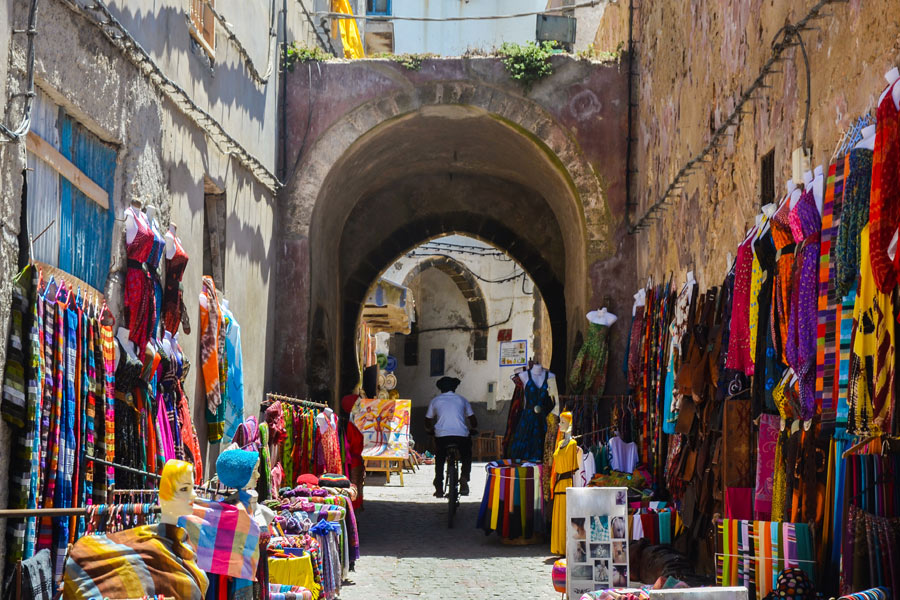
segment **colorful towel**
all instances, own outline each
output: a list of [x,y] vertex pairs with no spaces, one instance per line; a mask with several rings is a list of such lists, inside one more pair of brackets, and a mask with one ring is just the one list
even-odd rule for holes
[[183,525],[196,547],[198,565],[206,572],[255,581],[259,556],[259,527],[244,507],[199,499],[195,503],[193,515],[183,518]]

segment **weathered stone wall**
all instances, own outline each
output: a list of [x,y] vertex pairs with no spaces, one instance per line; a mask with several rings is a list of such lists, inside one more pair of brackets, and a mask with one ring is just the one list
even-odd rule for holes
[[[641,2],[635,16],[638,103],[634,198],[639,204],[637,217],[658,198],[679,169],[710,140],[711,134],[729,115],[742,91],[754,80],[771,53],[771,44],[782,25],[797,22],[816,3],[811,0],[800,2],[710,0],[689,3]],[[638,275],[660,278],[674,272],[681,281],[686,270],[693,269],[702,288],[718,284],[725,274],[727,253],[733,252],[760,207],[760,158],[774,149],[776,194],[783,193],[785,181],[791,176],[791,151],[801,145],[807,94],[803,60],[798,46],[787,50],[779,72],[765,82],[773,87],[761,91],[724,149],[690,178],[680,198],[670,200],[668,209],[654,225],[636,236]],[[883,74],[900,61],[900,31],[897,0],[854,0],[825,7],[822,18],[811,23],[818,28],[803,33],[811,71],[811,109],[807,141],[813,150],[811,166],[828,164],[843,133],[857,117],[872,110],[885,84]],[[627,38],[628,2],[608,5],[594,42],[600,50],[612,50]]]

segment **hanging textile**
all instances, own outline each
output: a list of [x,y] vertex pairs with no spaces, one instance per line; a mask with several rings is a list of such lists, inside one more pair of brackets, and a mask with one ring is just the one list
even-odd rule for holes
[[543,533],[544,529],[543,498],[541,485],[543,468],[541,464],[537,463],[502,460],[489,463],[485,466],[487,477],[475,527],[484,530],[487,535],[495,530],[504,539],[530,539]]
[[570,370],[569,376],[570,392],[577,394],[589,393],[594,394],[603,394],[605,387],[607,363],[608,359],[609,325],[598,323],[590,323],[585,341],[578,354]]

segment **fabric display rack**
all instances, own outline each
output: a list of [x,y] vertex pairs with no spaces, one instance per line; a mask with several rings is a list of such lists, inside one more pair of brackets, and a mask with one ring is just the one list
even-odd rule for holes
[[487,478],[476,526],[488,535],[493,531],[497,532],[502,542],[513,544],[527,544],[539,542],[545,530],[544,503],[541,485],[543,468],[541,464],[506,460],[489,462],[485,467]]
[[[762,598],[777,588],[781,569],[797,567],[819,592],[900,599],[900,564],[895,550],[900,542],[900,492],[897,487],[900,422],[896,408],[896,290],[900,261],[887,250],[900,222],[900,188],[888,174],[900,168],[900,115],[889,92],[881,98],[874,128],[853,127],[828,166],[816,169],[775,203],[764,207],[738,248],[721,285],[702,291],[690,272],[683,281],[650,282],[636,294],[623,368],[632,393],[626,422],[617,423],[620,436],[636,443],[645,498],[667,501],[672,514],[673,545],[720,585],[747,585],[751,598]],[[609,476],[599,460],[595,484]]]

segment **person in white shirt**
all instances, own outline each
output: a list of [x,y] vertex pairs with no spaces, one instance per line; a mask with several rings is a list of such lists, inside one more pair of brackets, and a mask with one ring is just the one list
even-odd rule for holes
[[425,422],[426,431],[435,437],[436,446],[435,459],[434,497],[443,497],[444,468],[448,445],[453,444],[458,447],[461,460],[460,487],[460,495],[468,495],[472,458],[472,444],[471,435],[478,426],[472,407],[467,399],[455,393],[461,380],[451,377],[443,377],[435,383],[442,393],[432,399],[427,410]]

